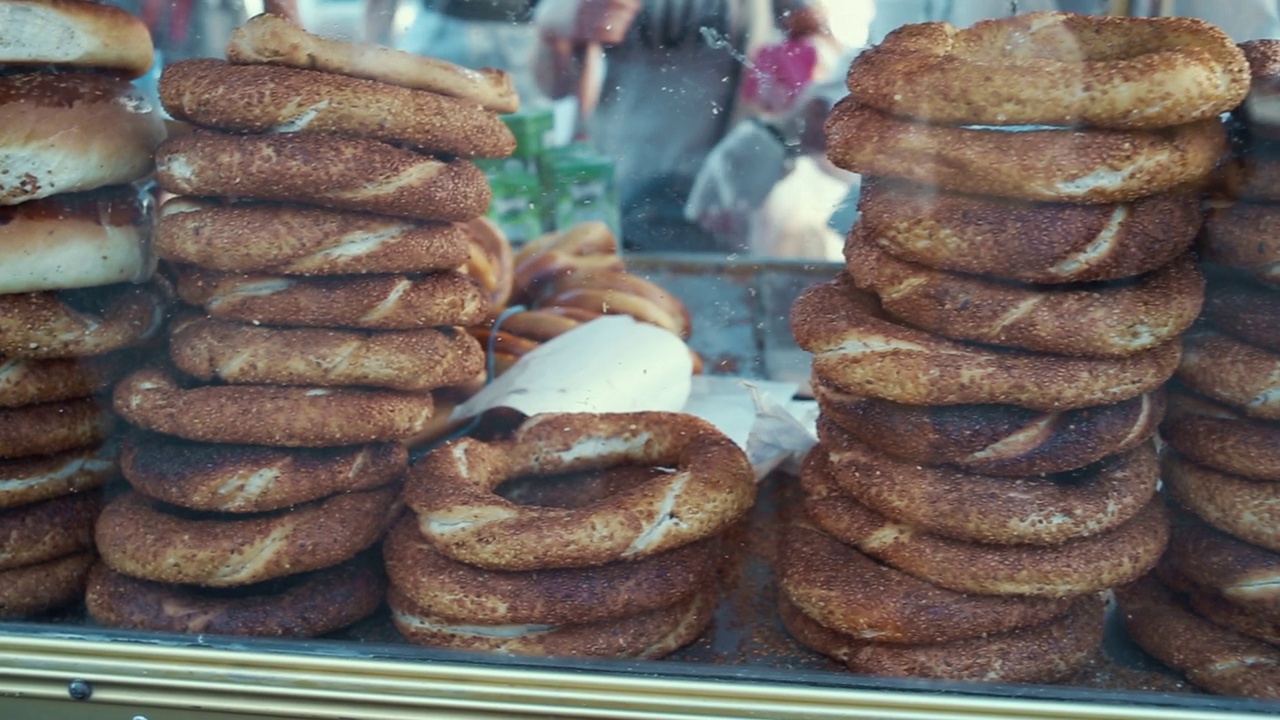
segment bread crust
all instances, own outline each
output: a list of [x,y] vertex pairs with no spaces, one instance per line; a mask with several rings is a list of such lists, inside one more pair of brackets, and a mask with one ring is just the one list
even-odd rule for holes
[[1239,412],[1203,397],[1179,389],[1171,394],[1169,413],[1161,427],[1161,437],[1182,455],[1195,463],[1227,473],[1257,480],[1280,481],[1280,423],[1249,419]]
[[47,360],[0,357],[0,409],[21,407],[35,404],[71,400],[91,396],[109,387],[133,359],[132,353],[124,352],[84,358],[67,358]]
[[466,233],[469,252],[467,262],[461,266],[461,271],[479,282],[488,297],[491,317],[495,317],[507,306],[512,294],[514,279],[514,260],[511,245],[500,227],[490,219],[482,217],[470,221],[462,225]]
[[1192,390],[1239,410],[1249,417],[1267,420],[1280,420],[1280,354],[1238,340],[1202,324],[1185,335],[1183,355],[1177,371],[1177,378]]
[[112,70],[129,80],[147,74],[153,63],[153,47],[150,34],[141,20],[123,9],[108,5],[78,0],[11,0],[0,6],[0,64],[38,66],[50,65],[67,68]]
[[0,510],[0,571],[41,563],[74,553],[93,550],[93,526],[102,507],[101,494],[91,491],[63,496],[30,504]]
[[1223,207],[1215,207],[1208,212],[1199,245],[1204,260],[1247,271],[1263,282],[1280,283],[1280,207],[1267,203],[1237,202]]
[[80,398],[72,400],[36,404],[0,410],[0,458],[8,459],[59,453],[102,443],[116,426],[109,408],[95,398]]
[[0,294],[0,352],[7,356],[44,359],[99,355],[140,344],[158,333],[165,320],[166,305],[155,285],[122,285],[76,291]]
[[0,461],[0,509],[25,505],[74,493],[81,493],[97,488],[118,475],[119,443],[108,442],[101,445],[74,449],[52,455],[29,456]]
[[87,575],[96,558],[92,552],[78,552],[36,564],[0,571],[0,618],[9,619],[21,618],[63,606],[81,598],[83,594]]
[[1243,478],[1192,463],[1170,451],[1163,457],[1163,476],[1171,496],[1181,505],[1212,525],[1242,540],[1275,552],[1280,552],[1280,484]]
[[1280,291],[1248,283],[1224,281],[1214,283],[1204,308],[1204,318],[1215,327],[1247,343],[1280,353]]
[[1240,540],[1194,517],[1181,517],[1174,526],[1164,563],[1189,580],[1195,588],[1213,593],[1246,612],[1280,623],[1280,589],[1276,581],[1280,574],[1280,554]]

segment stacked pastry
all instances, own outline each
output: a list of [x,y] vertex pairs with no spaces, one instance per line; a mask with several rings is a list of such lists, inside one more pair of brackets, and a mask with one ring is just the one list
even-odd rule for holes
[[[935,23],[903,27],[854,61],[847,80],[852,94],[837,106],[827,124],[829,156],[838,166],[865,174],[860,221],[848,238],[846,274],[808,290],[793,306],[792,327],[801,347],[813,353],[814,390],[820,404],[819,443],[803,468],[804,513],[782,554],[783,620],[801,642],[842,660],[857,672],[1010,681],[1054,681],[1076,671],[1101,641],[1103,608],[1098,592],[1139,578],[1155,564],[1167,541],[1167,517],[1157,497],[1158,465],[1151,437],[1164,408],[1161,387],[1178,366],[1181,334],[1194,322],[1203,301],[1203,279],[1187,252],[1200,224],[1198,185],[1211,173],[1226,146],[1219,114],[1240,102],[1244,60],[1223,32],[1195,20],[1108,18],[1039,13],[976,24],[966,31]],[[1164,57],[1198,67],[1177,102],[1140,72]],[[1140,47],[1133,57],[1114,57],[1113,47]]]
[[0,3],[0,250],[0,619],[29,615],[79,599],[93,556],[93,524],[102,503],[95,489],[117,474],[118,446],[107,441],[114,422],[108,406],[97,397],[129,362],[124,353],[156,334],[163,318],[162,297],[147,282],[155,269],[149,247],[150,203],[133,184],[151,173],[153,152],[165,133],[157,111],[128,82],[150,69],[153,48],[144,25],[121,10],[88,2],[43,2],[11,0]]
[[[103,562],[90,579],[89,611],[103,623],[155,629],[243,634],[318,635],[351,623],[370,613],[385,597],[380,563],[364,552],[378,542],[398,509],[399,482],[408,461],[403,441],[423,431],[433,414],[432,389],[471,380],[482,368],[483,352],[464,327],[486,318],[488,302],[477,282],[457,271],[468,256],[466,234],[457,224],[482,215],[491,197],[483,174],[463,156],[505,154],[515,145],[500,118],[474,100],[352,76],[291,67],[288,52],[305,41],[315,45],[305,58],[313,68],[359,55],[358,49],[313,37],[271,16],[261,16],[235,32],[228,52],[237,64],[204,59],[174,64],[161,76],[160,97],[171,114],[202,128],[168,141],[157,153],[159,183],[177,197],[164,203],[156,245],[176,276],[178,297],[188,306],[169,328],[169,365],[139,369],[115,387],[115,409],[138,430],[126,441],[121,468],[134,489],[106,506],[96,529]],[[444,72],[470,79],[464,69],[395,55],[386,70]]]
[[[1280,194],[1267,168],[1275,165],[1275,151],[1254,122],[1249,125],[1253,142],[1245,144],[1243,182],[1237,189],[1242,197],[1236,202],[1218,202],[1210,211],[1202,238],[1202,257],[1214,263],[1205,267],[1211,281],[1202,321],[1186,338],[1177,389],[1170,394],[1170,411],[1161,429],[1165,440],[1164,475],[1170,497],[1184,512],[1173,528],[1169,551],[1157,574],[1119,593],[1130,635],[1156,658],[1185,672],[1191,682],[1216,693],[1280,699],[1280,597],[1274,590],[1280,571],[1280,382],[1280,290],[1276,286],[1274,232],[1280,225]],[[1276,81],[1280,41],[1256,41],[1242,45],[1253,72],[1254,91]],[[1252,94],[1245,111],[1249,120],[1257,119]]]
[[[712,426],[688,414],[658,413],[552,414],[532,416],[508,435],[489,441],[468,437],[442,445],[413,465],[406,480],[405,499],[414,512],[400,521],[383,546],[391,585],[389,600],[396,628],[411,642],[432,646],[527,655],[660,657],[695,639],[709,623],[718,595],[719,536],[748,512],[755,496],[754,475],[743,451]],[[594,488],[574,481],[574,473],[605,473]],[[527,493],[530,481],[538,488],[559,487],[557,493]]]

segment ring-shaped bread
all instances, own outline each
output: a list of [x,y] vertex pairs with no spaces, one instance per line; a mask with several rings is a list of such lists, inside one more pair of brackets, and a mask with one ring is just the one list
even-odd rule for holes
[[[509,156],[516,148],[516,139],[501,118],[471,103],[436,94],[338,74],[259,64],[233,64],[207,57],[167,64],[159,82],[159,98],[172,117],[209,128],[240,133],[311,133],[373,139],[414,148],[420,151],[468,157],[500,158]],[[255,89],[250,95],[240,91],[247,86]]]
[[109,70],[128,79],[141,77],[152,67],[154,56],[152,41],[146,25],[138,17],[119,7],[91,2],[69,2],[65,0],[12,0],[0,6],[0,64],[8,65]]
[[112,569],[132,577],[158,582],[218,587],[242,586],[337,565],[351,559],[378,541],[398,512],[397,487],[389,486],[375,490],[338,494],[316,502],[281,511],[241,517],[216,514],[190,514],[160,505],[133,490],[115,498],[102,509],[94,535],[100,556]]
[[162,259],[227,272],[256,272],[281,275],[406,274],[457,269],[467,260],[466,236],[460,227],[451,223],[425,222],[282,203],[222,203],[205,199],[182,197],[168,199],[162,206],[154,240],[156,252]]
[[255,513],[286,508],[341,493],[375,489],[399,480],[407,466],[407,452],[401,443],[381,443],[358,446],[282,449],[272,447],[189,443],[170,437],[133,433],[124,440],[119,468],[135,490],[168,504],[201,511],[233,513]]
[[1170,392],[1169,412],[1161,427],[1161,438],[1180,454],[1195,463],[1227,473],[1257,480],[1280,481],[1280,423],[1249,419],[1236,410],[1185,391]]
[[846,81],[854,99],[883,111],[940,124],[1024,125],[1033,124],[1156,129],[1213,118],[1238,106],[1250,91],[1250,69],[1244,54],[1224,31],[1204,20],[1187,17],[1117,17],[1056,12],[1034,12],[978,22],[962,30],[942,21],[904,25],[862,54],[851,64]]
[[1067,612],[1040,624],[990,635],[934,644],[904,644],[866,641],[826,627],[808,616],[784,597],[779,602],[780,619],[787,632],[802,645],[840,661],[856,673],[869,675],[997,682],[1049,683],[1064,680],[1078,671],[1098,649],[1103,637],[1104,609],[1100,599],[1088,597],[1075,601]]
[[1195,588],[1211,592],[1247,612],[1280,623],[1280,554],[1246,542],[1192,517],[1179,517],[1171,534],[1169,546],[1163,562],[1192,583]]
[[842,391],[912,405],[1006,404],[1044,410],[1065,410],[1116,403],[1157,389],[1175,372],[1181,352],[1178,343],[1169,343],[1144,353],[1121,359],[1074,358],[979,346],[948,340],[888,320],[873,295],[857,290],[845,275],[810,287],[792,306],[791,327],[799,347],[814,354],[813,371],[816,378]]
[[892,177],[960,192],[1048,202],[1097,203],[1126,202],[1206,180],[1226,151],[1226,134],[1222,122],[1215,118],[1159,131],[1040,129],[1020,132],[926,124],[885,114],[845,98],[837,103],[826,123],[827,155],[840,168],[866,175]]
[[196,131],[167,140],[156,152],[157,179],[163,189],[174,194],[290,202],[424,220],[463,221],[484,215],[490,203],[491,191],[483,171],[465,159],[442,160],[374,140],[294,134],[248,136]]
[[169,355],[176,368],[200,380],[239,384],[269,384],[325,386],[362,386],[416,392],[459,384],[472,378],[484,368],[484,351],[473,337],[459,329],[444,327],[437,329],[373,331],[314,328],[274,328],[197,316],[184,318],[170,325]]
[[68,604],[83,597],[87,576],[97,557],[91,552],[79,552],[44,562],[0,571],[0,619],[14,619],[32,615]]
[[378,566],[363,556],[338,566],[228,592],[206,588],[165,584],[129,577],[100,562],[89,573],[85,597],[87,611],[94,620],[106,626],[169,632],[270,637],[315,637],[348,626],[376,611],[385,598],[386,579]]
[[854,501],[834,480],[824,452],[809,452],[801,472],[801,485],[805,492],[804,507],[812,521],[825,531],[874,558],[928,582],[961,593],[1065,597],[1095,592],[1134,580],[1155,566],[1166,546],[1169,529],[1167,514],[1161,501],[1152,501],[1129,521],[1106,533],[1072,540],[1057,546],[985,545],[942,537],[887,518]]
[[[583,567],[618,561],[634,561],[717,534],[744,516],[755,501],[755,477],[744,451],[711,424],[692,415],[665,412],[544,414],[531,417],[505,439],[487,442],[468,437],[440,446],[412,466],[406,478],[405,502],[419,514],[419,529],[438,551],[458,561],[490,569],[514,570]],[[579,509],[518,505],[493,492],[504,482],[524,476],[543,476],[620,466],[668,468],[672,471]]]
[[1226,206],[1213,208],[1207,214],[1199,245],[1204,260],[1247,271],[1260,280],[1270,283],[1280,283],[1280,206],[1270,203],[1237,202]]
[[859,640],[881,643],[935,644],[994,634],[1047,622],[1067,611],[1072,601],[1066,599],[964,594],[940,588],[878,562],[807,523],[797,523],[785,527],[778,554],[779,590],[802,613],[826,627]]
[[899,322],[948,338],[1058,355],[1092,357],[1130,357],[1174,340],[1196,320],[1203,304],[1205,280],[1189,255],[1138,278],[1101,285],[1023,285],[937,270],[897,259],[868,240],[857,227],[850,233],[844,251],[849,275],[859,288],[876,294],[883,309]]
[[74,553],[91,550],[93,546],[94,524],[102,507],[101,493],[91,491],[71,494],[30,504],[0,510],[0,571],[40,563]]
[[0,459],[26,458],[30,456],[49,455],[100,444],[104,441],[115,427],[114,419],[107,405],[94,398],[82,398],[74,400],[38,404],[0,410]]
[[327,388],[279,386],[183,386],[172,374],[157,368],[142,368],[120,381],[114,389],[113,404],[115,412],[132,424],[147,430],[201,442],[289,447],[327,447],[399,440],[420,433],[434,413],[431,394],[345,388]]
[[867,238],[901,259],[940,269],[1045,284],[1113,280],[1143,274],[1171,262],[1190,248],[1202,221],[1198,193],[1184,189],[1143,197],[1128,203],[1108,205],[1082,205],[1022,202],[1003,198],[946,192],[928,186],[885,178],[864,178],[859,197],[859,224]]
[[1211,593],[1193,592],[1186,597],[1186,602],[1191,611],[1216,625],[1256,639],[1262,640],[1273,646],[1280,646],[1280,623],[1264,617],[1252,614]]
[[930,466],[899,460],[862,444],[828,420],[820,419],[818,430],[822,447],[827,448],[830,472],[837,485],[859,503],[888,518],[943,537],[995,545],[1057,545],[1073,539],[1097,535],[1122,525],[1144,508],[1156,494],[1159,478],[1159,459],[1151,442],[1069,474],[1050,477],[1017,478],[980,475],[942,466]]
[[1280,353],[1280,290],[1237,280],[1233,281],[1217,281],[1212,286],[1204,306],[1204,318],[1216,328],[1247,343]]
[[496,317],[508,304],[514,287],[514,260],[512,247],[504,232],[494,221],[486,217],[480,217],[463,224],[469,250],[467,261],[459,270],[478,281],[489,300],[490,314]]
[[0,353],[12,357],[25,357],[41,359],[99,355],[141,343],[158,332],[165,319],[165,304],[155,286],[122,284],[99,289],[30,293],[0,294]]
[[364,275],[329,277],[308,277],[221,273],[184,265],[178,272],[177,293],[184,302],[202,307],[212,317],[258,324],[301,327],[336,327],[385,330],[405,330],[480,324],[489,311],[488,299],[475,281],[459,272],[442,272],[417,276],[395,275]]
[[101,486],[119,474],[119,443],[108,442],[100,445],[75,449],[52,455],[32,456],[0,461],[0,509],[24,505],[75,493],[82,493]]
[[1242,540],[1275,552],[1280,552],[1280,483],[1247,479],[1221,472],[1190,462],[1169,451],[1163,458],[1163,478],[1171,497],[1181,505],[1209,524]]
[[109,388],[118,376],[124,372],[134,359],[133,353],[128,351],[84,358],[41,359],[11,358],[0,355],[0,409],[71,400],[88,397]]
[[719,545],[714,539],[699,541],[631,563],[613,563],[593,567],[514,572],[484,570],[453,560],[435,550],[421,534],[414,518],[406,516],[391,530],[383,546],[390,582],[416,607],[434,617],[467,624],[486,625],[532,624],[576,625],[629,616],[674,605],[704,589],[707,579],[715,576]]
[[1267,420],[1280,420],[1280,354],[1238,340],[1204,325],[1195,328],[1184,336],[1182,358],[1177,371],[1178,380],[1194,391],[1239,410],[1249,417]]
[[1280,699],[1280,649],[1221,627],[1192,613],[1184,603],[1153,577],[1148,577],[1115,591],[1128,635],[1138,646],[1163,663],[1184,673],[1193,684],[1215,693],[1256,698]]
[[565,657],[627,657],[656,660],[695,640],[711,622],[717,593],[705,590],[671,606],[642,612],[629,616],[576,625],[518,624],[478,625],[470,622],[458,623],[434,616],[419,608],[393,585],[387,597],[395,627],[409,642],[430,647],[492,652],[508,655]]
[[908,405],[849,394],[821,381],[811,385],[823,415],[861,442],[880,451],[908,461],[931,465],[950,464],[980,474],[1019,477],[1064,472],[1081,468],[1109,456],[1125,452],[1152,437],[1165,413],[1165,393],[1150,393],[1115,404],[1062,412],[1041,412],[1009,405],[974,405],[930,406]]

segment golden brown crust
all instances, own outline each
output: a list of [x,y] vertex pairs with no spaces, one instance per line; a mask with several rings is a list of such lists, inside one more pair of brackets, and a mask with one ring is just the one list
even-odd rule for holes
[[1130,357],[1173,340],[1196,320],[1204,300],[1204,278],[1188,255],[1140,278],[1103,285],[1021,285],[937,270],[897,259],[868,240],[858,227],[850,233],[844,252],[849,275],[858,287],[876,294],[883,309],[898,321],[945,337],[1059,355],[1091,357]]
[[487,299],[475,281],[458,272],[443,272],[424,275],[387,275],[311,277],[221,273],[185,266],[178,270],[177,293],[184,302],[203,307],[208,314],[216,318],[259,324],[302,327],[339,327],[384,330],[404,330],[480,324],[489,310]]
[[419,433],[433,414],[431,395],[360,389],[256,386],[213,386],[181,387],[175,377],[161,369],[143,368],[126,377],[114,388],[114,410],[129,422],[144,429],[200,442],[297,447],[324,447],[399,440]]
[[1206,593],[1191,593],[1186,599],[1188,605],[1194,613],[1216,625],[1268,643],[1274,646],[1280,646],[1280,623],[1264,617],[1253,615],[1212,594]]
[[1259,698],[1280,699],[1280,649],[1220,627],[1191,613],[1184,603],[1151,576],[1129,586],[1117,589],[1116,594],[1128,634],[1136,644],[1162,662],[1184,673],[1192,683],[1215,693]]
[[779,551],[779,588],[789,602],[819,624],[859,640],[880,643],[933,644],[985,636],[1045,622],[1066,612],[1072,601],[1062,599],[960,594],[938,587],[881,564],[809,524],[798,523],[785,529]]
[[399,480],[407,466],[407,452],[400,442],[329,448],[283,450],[269,447],[190,443],[167,437],[134,433],[125,440],[120,463],[123,474],[136,491],[166,503],[195,510],[237,513],[272,511],[316,500],[338,493],[371,490]]
[[978,346],[947,340],[887,320],[874,297],[853,287],[846,275],[811,287],[793,304],[790,322],[799,347],[814,354],[813,369],[816,378],[851,393],[912,405],[1005,404],[1047,410],[1063,410],[1116,403],[1157,389],[1175,371],[1181,353],[1177,343],[1169,343],[1136,356],[1120,359],[1073,358]]
[[33,404],[63,401],[87,397],[110,387],[112,382],[125,370],[131,359],[131,353],[116,353],[101,356],[47,360],[0,357],[0,408],[15,408]]
[[386,580],[379,567],[367,558],[358,558],[340,565],[291,578],[282,582],[246,587],[229,594],[205,588],[169,585],[128,577],[99,562],[89,574],[85,600],[89,616],[102,625],[149,630],[189,633],[275,637],[315,637],[345,627],[374,612],[384,599]]
[[1280,423],[1249,419],[1231,408],[1183,391],[1171,392],[1169,413],[1161,427],[1161,436],[1167,443],[1192,462],[1227,473],[1257,480],[1280,481]]
[[[459,561],[490,569],[521,570],[594,566],[608,562],[638,560],[718,533],[740,519],[752,506],[756,492],[754,474],[744,452],[714,426],[692,415],[658,412],[602,414],[574,413],[536,415],[521,425],[510,438],[488,443],[469,437],[440,446],[411,467],[406,481],[405,502],[419,514],[419,529],[438,551]],[[542,476],[620,466],[660,467],[673,469],[655,480],[622,491],[589,507],[571,509],[517,505],[493,493],[502,482],[526,475]]]
[[1116,17],[1050,12],[1036,12],[983,21],[961,30],[941,21],[907,25],[889,34],[880,44],[862,53],[849,68],[847,86],[858,101],[883,111],[943,124],[1021,125],[1026,124],[1073,125],[1119,128],[1161,128],[1213,118],[1240,105],[1249,89],[1249,64],[1228,34],[1206,21],[1187,17]]
[[378,541],[398,510],[395,485],[375,490],[334,495],[323,500],[284,511],[243,517],[211,514],[192,516],[159,505],[139,493],[130,491],[112,500],[102,511],[94,535],[101,557],[112,569],[132,577],[160,582],[219,587],[241,586],[328,567],[345,562]]
[[512,293],[514,278],[514,260],[511,245],[500,227],[490,219],[482,217],[470,221],[462,225],[467,237],[469,251],[467,260],[459,270],[477,280],[487,295],[491,315],[496,317],[507,305]]
[[239,65],[208,58],[183,61],[166,66],[159,82],[159,96],[167,111],[176,118],[209,128],[244,133],[318,133],[371,139],[411,147],[423,152],[472,157],[505,158],[515,150],[515,137],[499,117],[472,104],[441,95],[342,75],[274,65]]
[[992,635],[936,644],[907,645],[864,641],[830,629],[813,620],[784,598],[780,599],[779,610],[783,626],[801,644],[838,660],[856,673],[870,675],[998,682],[1052,683],[1068,678],[1080,669],[1101,645],[1104,621],[1103,605],[1096,597],[1077,600],[1067,613],[1041,624]]
[[[686,340],[692,333],[692,321],[688,309],[678,297],[655,283],[627,272],[571,272],[544,283],[544,295],[539,304],[546,307],[578,308],[603,314],[624,313],[667,329]],[[599,298],[599,305],[581,301],[586,298]]]
[[1165,413],[1165,395],[1161,392],[1150,393],[1115,404],[1056,413],[1048,413],[1007,405],[911,406],[841,392],[827,383],[815,382],[811,386],[824,416],[863,443],[904,460],[933,465],[954,465],[972,472],[1001,476],[1028,476],[1064,472],[1084,467],[1104,458],[1126,451],[1151,438]]
[[1242,342],[1205,326],[1199,326],[1184,336],[1182,359],[1177,371],[1177,379],[1193,390],[1239,410],[1249,417],[1270,420],[1280,420],[1280,354]]
[[251,18],[232,32],[226,51],[228,59],[234,63],[267,63],[369,79],[390,85],[429,91],[456,98],[501,113],[511,113],[519,109],[519,100],[511,75],[505,71],[491,68],[469,69],[440,60],[377,46],[356,44],[317,36],[280,17],[265,13]]
[[695,640],[711,621],[716,599],[715,591],[705,591],[672,606],[648,611],[627,617],[577,625],[493,625],[459,624],[435,617],[417,606],[392,585],[388,599],[396,629],[410,642],[428,646],[516,655],[574,657],[631,657],[649,659],[660,658]]
[[1238,281],[1214,283],[1205,305],[1203,317],[1217,328],[1243,341],[1280,353],[1280,290]]
[[273,328],[222,321],[202,316],[179,320],[170,327],[169,355],[178,369],[197,379],[235,384],[264,384],[373,387],[418,392],[466,382],[484,368],[484,353],[476,339],[456,328],[391,331],[334,330],[322,328]]
[[0,511],[0,571],[40,563],[74,553],[92,550],[94,525],[103,504],[100,493],[91,491],[68,495]]
[[1280,283],[1280,206],[1272,204],[1240,202],[1222,207],[1212,208],[1207,215],[1203,233],[1198,243],[1204,260],[1248,271],[1263,282]]
[[91,552],[82,552],[68,555],[41,563],[0,571],[0,618],[7,619],[21,618],[68,604],[82,597],[88,572],[95,561],[95,555]]
[[1132,518],[1112,531],[1051,546],[1007,545],[984,545],[945,538],[893,521],[852,500],[833,480],[824,452],[810,452],[801,473],[801,483],[806,493],[804,508],[814,523],[840,540],[885,563],[927,581],[958,592],[1063,597],[1091,593],[1134,580],[1154,567],[1165,547],[1168,534],[1167,514],[1161,501],[1153,501]]
[[1070,474],[1044,478],[1011,478],[973,474],[941,466],[925,466],[895,459],[856,441],[832,422],[820,418],[818,429],[821,446],[827,450],[830,471],[836,484],[858,502],[891,519],[940,536],[973,542],[1001,545],[1053,545],[1110,531],[1132,518],[1154,498],[1159,480],[1159,462],[1151,442]]
[[113,441],[101,445],[75,449],[52,455],[32,456],[0,461],[0,508],[9,508],[50,499],[73,493],[82,493],[98,487],[118,475],[119,444]]
[[1280,553],[1280,483],[1251,480],[1221,472],[1192,463],[1170,452],[1163,457],[1163,477],[1171,496],[1181,505],[1212,525],[1242,540]]
[[1080,205],[1022,202],[1001,198],[945,192],[932,187],[884,178],[864,178],[859,200],[860,224],[868,237],[886,251],[904,259],[935,268],[1037,283],[1055,283],[1112,280],[1142,274],[1169,263],[1189,249],[1202,222],[1198,192],[1179,189],[1117,205]]
[[1055,129],[1012,132],[925,124],[894,117],[857,104],[848,97],[836,105],[826,124],[828,157],[840,168],[863,174],[898,178],[955,191],[1047,202],[1104,203],[1124,202],[1206,180],[1227,150],[1223,124],[1216,118],[1158,131],[1082,130]]
[[114,419],[105,404],[93,398],[82,398],[75,400],[45,403],[0,410],[0,458],[22,458],[39,455],[48,455],[99,444],[105,440],[115,426]]
[[1192,517],[1180,517],[1171,534],[1169,547],[1161,567],[1168,566],[1187,579],[1196,588],[1211,592],[1247,612],[1280,622],[1280,554],[1247,543]]
[[141,343],[157,333],[165,318],[165,305],[156,287],[120,284],[99,289],[12,294],[0,294],[0,352],[10,357],[53,358],[98,355]]
[[176,194],[305,203],[330,208],[426,220],[465,221],[485,214],[492,196],[483,171],[464,159],[444,161],[374,140],[308,135],[227,135],[197,130],[165,142],[156,152],[157,180],[165,190]]
[[155,239],[156,253],[169,261],[193,264],[212,270],[290,275],[396,274],[450,270],[459,267],[468,257],[464,232],[456,224],[422,222],[296,205],[265,203],[220,204],[212,201],[184,197],[170,199],[162,206]]
[[142,76],[152,67],[153,45],[146,25],[137,17],[118,7],[80,0],[9,0],[0,6],[0,64],[23,66],[52,66],[66,68],[110,70],[128,79]]
[[703,590],[707,579],[715,576],[719,545],[714,539],[695,543],[631,563],[614,563],[595,567],[517,572],[490,571],[457,562],[434,550],[420,532],[413,516],[406,516],[391,531],[383,547],[390,582],[416,607],[433,616],[462,624],[492,625],[513,624],[577,625],[633,615],[674,605]]

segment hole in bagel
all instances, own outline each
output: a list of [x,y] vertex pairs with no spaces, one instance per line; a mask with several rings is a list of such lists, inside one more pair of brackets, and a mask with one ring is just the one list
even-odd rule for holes
[[673,471],[668,469],[639,466],[619,466],[612,468],[550,476],[521,476],[505,482],[497,488],[496,493],[505,499],[519,505],[574,509],[586,507],[615,495],[629,490]]

